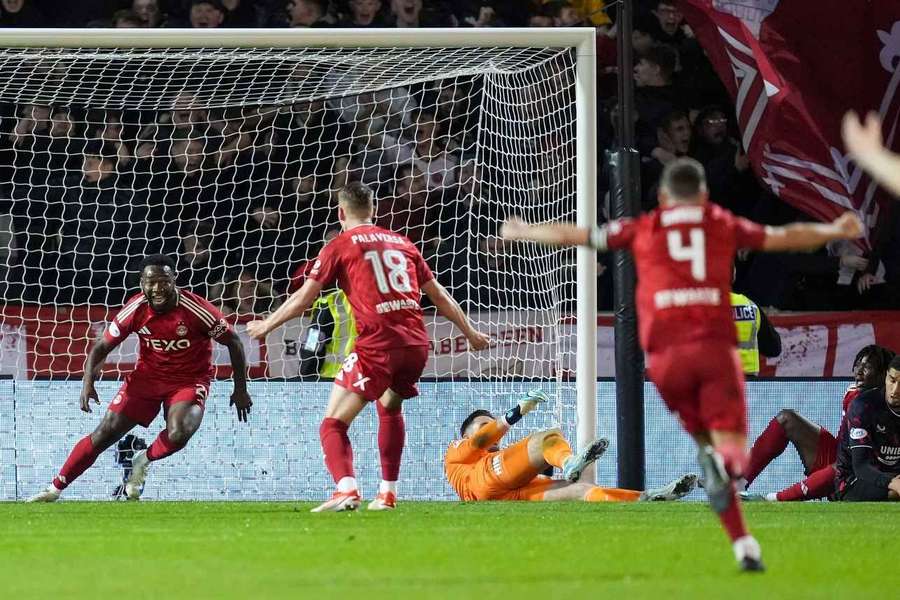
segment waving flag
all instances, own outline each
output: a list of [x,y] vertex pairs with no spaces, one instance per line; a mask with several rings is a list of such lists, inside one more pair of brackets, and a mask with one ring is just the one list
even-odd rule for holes
[[760,179],[783,200],[820,220],[829,220],[848,210],[856,211],[869,228],[875,224],[879,203],[888,199],[866,175],[846,157],[840,137],[841,116],[851,107],[862,113],[876,109],[883,117],[886,146],[897,148],[900,104],[900,1],[850,2],[843,0],[819,0],[810,3],[793,0],[679,0],[679,6],[734,100],[743,144]]

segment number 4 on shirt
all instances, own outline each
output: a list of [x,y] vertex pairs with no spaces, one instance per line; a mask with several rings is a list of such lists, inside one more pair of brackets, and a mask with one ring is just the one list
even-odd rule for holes
[[684,246],[682,232],[678,230],[670,230],[667,234],[667,243],[670,256],[674,261],[689,261],[691,265],[691,273],[693,278],[698,281],[704,281],[706,277],[705,233],[701,228],[691,228],[688,232],[689,244]]

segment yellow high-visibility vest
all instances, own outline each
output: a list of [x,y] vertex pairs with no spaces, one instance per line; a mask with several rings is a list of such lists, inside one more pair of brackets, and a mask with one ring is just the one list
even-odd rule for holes
[[739,355],[744,373],[755,375],[759,373],[760,367],[760,361],[757,336],[761,325],[761,317],[759,308],[750,299],[743,295],[732,292],[730,297],[737,334]]
[[322,378],[334,378],[339,372],[344,361],[353,350],[357,336],[357,329],[351,307],[346,295],[342,290],[339,289],[319,297],[312,306],[313,321],[318,310],[327,310],[331,313],[334,323],[332,335],[326,346],[326,356],[319,373]]

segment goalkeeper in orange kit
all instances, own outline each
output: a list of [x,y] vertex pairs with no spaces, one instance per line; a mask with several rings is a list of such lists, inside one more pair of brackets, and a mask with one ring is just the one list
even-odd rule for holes
[[[608,439],[600,438],[576,455],[557,428],[533,433],[503,450],[499,448],[498,442],[514,423],[548,399],[541,390],[533,390],[501,418],[495,418],[489,411],[481,409],[473,412],[463,421],[460,431],[462,438],[450,444],[445,457],[445,473],[451,485],[463,501],[504,500],[547,501],[580,500],[591,502],[619,502],[676,500],[690,493],[697,484],[697,476],[692,474],[685,475],[659,489],[643,491],[608,488],[577,482],[585,468],[602,456],[608,446]],[[561,468],[564,479],[558,480],[541,475],[550,467]]]

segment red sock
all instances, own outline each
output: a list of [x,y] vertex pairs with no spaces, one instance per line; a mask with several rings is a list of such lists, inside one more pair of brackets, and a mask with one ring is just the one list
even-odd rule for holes
[[173,444],[169,439],[166,428],[159,433],[157,437],[147,450],[147,458],[151,461],[159,460],[173,454],[184,446]]
[[749,464],[744,476],[749,486],[762,471],[777,457],[783,453],[789,442],[783,427],[777,420],[773,418],[761,435],[757,438],[750,452]]
[[748,457],[744,447],[737,444],[721,444],[714,449],[721,455],[727,473],[733,478],[737,478],[742,477],[747,470],[747,463]]
[[58,490],[63,490],[93,464],[102,451],[95,448],[94,447],[90,436],[86,436],[77,443],[72,450],[60,471],[58,476],[53,479],[53,484]]
[[390,411],[377,401],[377,409],[379,417],[378,442],[382,472],[382,480],[391,482],[398,481],[401,463],[401,458],[405,443],[405,423],[401,408]]
[[732,496],[732,500],[728,509],[718,515],[721,522],[732,542],[742,537],[747,535],[747,532],[742,513],[740,502],[737,496],[733,482],[730,487],[730,492]]
[[332,418],[325,418],[320,425],[320,438],[324,454],[326,467],[336,483],[345,477],[354,477],[352,448],[347,433],[349,426],[340,420]]
[[812,473],[810,476],[800,482],[794,484],[776,494],[777,501],[793,501],[810,500],[830,497],[834,490],[834,482],[836,473],[833,466],[829,465]]

